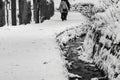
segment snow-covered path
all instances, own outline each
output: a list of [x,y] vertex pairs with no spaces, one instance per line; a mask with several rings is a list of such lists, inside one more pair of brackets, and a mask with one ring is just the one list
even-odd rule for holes
[[61,60],[60,52],[57,45],[55,41],[55,34],[58,33],[63,30],[67,28],[65,27],[69,27],[80,24],[81,21],[82,23],[84,19],[83,18],[79,13],[74,13],[70,12],[68,17],[68,21],[62,22],[60,19],[60,14],[58,13],[56,13],[54,17],[49,21],[46,21],[42,24],[38,24],[22,26],[12,27],[14,26],[8,27],[4,27],[0,28],[0,80],[67,80],[64,67],[64,63],[62,59]]

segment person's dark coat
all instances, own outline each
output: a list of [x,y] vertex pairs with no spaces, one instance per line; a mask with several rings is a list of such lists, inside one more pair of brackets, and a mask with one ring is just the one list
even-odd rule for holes
[[65,1],[61,1],[61,2],[59,7],[60,13],[64,13],[65,11],[64,10],[68,11],[68,7],[66,2]]
[[61,13],[61,17],[62,21],[67,20],[68,11],[70,6],[68,6],[66,0],[62,0],[59,7],[60,13]]

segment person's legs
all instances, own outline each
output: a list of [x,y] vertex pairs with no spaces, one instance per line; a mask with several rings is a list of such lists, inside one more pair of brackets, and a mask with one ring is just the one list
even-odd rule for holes
[[67,20],[68,11],[67,13],[66,11],[65,16],[65,20]]
[[65,13],[63,13],[63,20],[65,20]]
[[61,13],[61,17],[62,21],[64,21],[64,17],[65,17],[64,13]]

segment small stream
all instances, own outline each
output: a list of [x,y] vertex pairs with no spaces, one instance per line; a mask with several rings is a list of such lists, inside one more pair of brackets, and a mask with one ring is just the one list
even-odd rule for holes
[[83,61],[84,60],[80,60],[78,57],[79,55],[78,51],[79,53],[78,47],[83,45],[82,43],[84,40],[86,34],[84,34],[78,38],[74,38],[73,40],[69,40],[66,44],[62,44],[65,46],[61,47],[61,50],[65,52],[63,56],[64,56],[66,61],[67,61],[66,66],[67,69],[69,73],[71,73],[79,76],[81,77],[73,77],[69,76],[69,80],[91,80],[93,78],[100,78],[96,80],[109,80],[104,76],[106,76],[103,70],[100,70],[95,64]]

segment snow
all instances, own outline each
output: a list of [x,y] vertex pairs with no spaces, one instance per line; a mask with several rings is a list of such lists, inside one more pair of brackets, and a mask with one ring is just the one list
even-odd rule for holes
[[71,4],[80,3],[90,3],[99,4],[98,0],[69,0]]
[[[98,5],[99,5],[99,0],[67,0],[69,1],[71,5],[81,3],[92,3]],[[58,8],[61,0],[54,0],[55,6],[57,8]]]
[[[91,29],[88,29],[87,35],[84,41],[83,48],[84,48],[84,52],[80,52],[80,59],[84,60],[85,61],[90,58],[94,60],[93,61],[98,67],[99,68],[103,70],[107,75],[110,80],[120,80],[120,47],[120,27],[119,29],[120,23],[120,13],[119,15],[120,9],[120,5],[119,7],[120,1],[118,3],[114,3],[114,5],[113,6],[113,1],[111,4],[111,0],[105,0],[105,3],[104,0],[103,0],[104,6],[101,3],[101,6],[105,8],[105,12],[94,14],[96,15],[92,17],[95,18],[95,21],[91,22],[90,27],[91,25]],[[66,30],[61,34],[57,37],[58,41],[58,43],[61,43],[60,46],[61,47],[63,43],[63,47],[67,47],[67,42],[68,44],[69,40],[74,40],[74,37],[78,36],[80,32],[76,27],[74,27],[71,32],[71,29]],[[98,78],[94,78],[90,80],[98,80]],[[81,53],[85,54],[81,58]],[[79,33],[76,33],[76,31],[79,31]],[[81,26],[84,28],[84,25]],[[98,37],[95,36],[97,35]],[[81,28],[80,26],[79,28]],[[67,53],[67,50],[66,51]]]
[[55,39],[56,34],[57,34],[67,28],[72,27],[70,26],[75,26],[79,24],[83,21],[83,17],[80,13],[76,13],[70,12],[67,21],[63,22],[60,19],[60,15],[57,11],[52,19],[41,24],[32,24],[17,26],[7,26],[0,28],[0,64],[0,80],[67,80],[67,71],[64,65],[64,60],[62,60],[61,54]]

